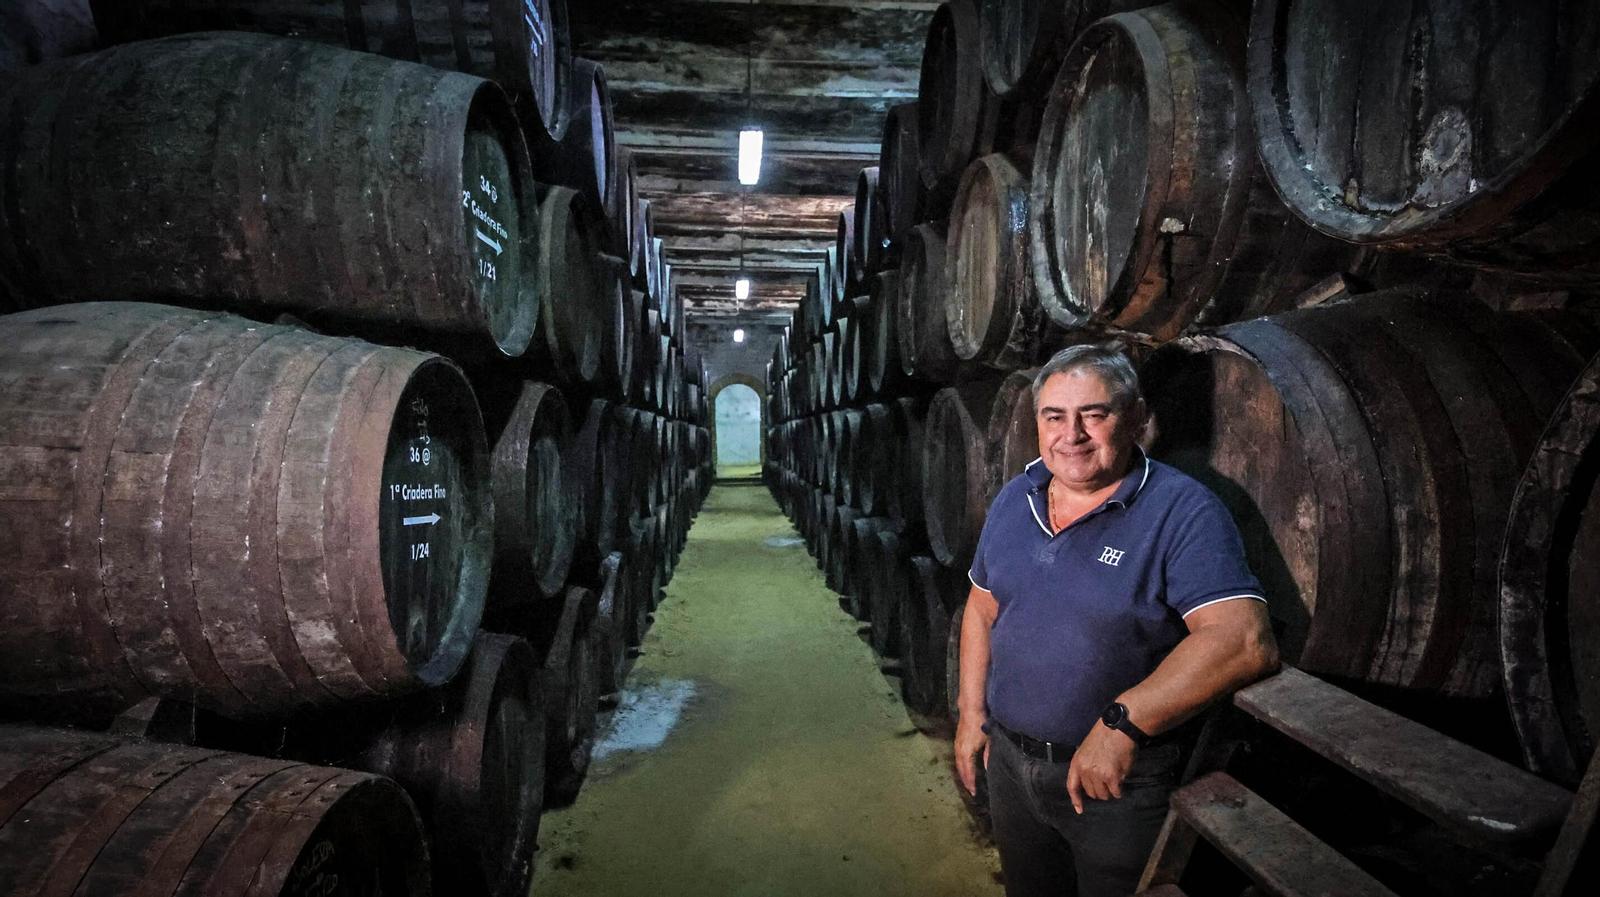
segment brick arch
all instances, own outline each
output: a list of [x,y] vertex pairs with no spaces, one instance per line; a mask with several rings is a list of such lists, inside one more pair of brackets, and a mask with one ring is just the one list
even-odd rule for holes
[[711,436],[711,456],[714,465],[717,454],[716,400],[719,394],[727,387],[735,384],[747,386],[755,392],[758,398],[759,417],[758,424],[758,446],[760,463],[764,466],[767,460],[766,431],[768,424],[767,394],[766,385],[762,379],[745,373],[734,372],[723,375],[712,384],[708,394],[709,428]]

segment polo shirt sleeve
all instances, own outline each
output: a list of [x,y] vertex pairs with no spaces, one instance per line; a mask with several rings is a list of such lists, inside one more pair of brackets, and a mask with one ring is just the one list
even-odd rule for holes
[[1207,492],[1180,524],[1166,561],[1165,576],[1165,602],[1183,616],[1207,605],[1238,598],[1248,598],[1266,602],[1259,581],[1249,568],[1239,530],[1221,500]]
[[968,572],[968,579],[976,587],[986,592],[991,592],[985,558],[986,551],[993,539],[992,531],[996,528],[996,520],[995,507],[1001,504],[1001,497],[997,496],[986,515],[972,563]]

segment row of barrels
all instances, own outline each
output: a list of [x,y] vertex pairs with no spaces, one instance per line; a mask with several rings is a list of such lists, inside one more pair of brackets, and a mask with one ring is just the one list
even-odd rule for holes
[[[385,21],[354,29],[336,5],[261,2],[97,4],[107,41],[178,32],[16,70],[0,88],[0,115],[7,121],[0,192],[0,310],[115,297],[235,311],[259,317],[288,313],[328,332],[376,337],[487,360],[541,378],[659,407],[669,397],[650,393],[652,356],[685,349],[683,315],[629,159],[612,137],[610,99],[601,67],[566,54],[563,13],[553,14],[547,1],[435,5],[439,23],[373,3],[356,5]],[[452,44],[473,50],[445,69],[423,64],[392,48]],[[521,52],[521,82],[488,80],[518,66],[475,59],[487,47]],[[377,40],[400,25],[441,29],[435,41]],[[532,38],[499,33],[500,20],[539,30]],[[561,74],[527,72],[533,50]],[[293,34],[295,39],[240,31],[191,31],[227,27]]]
[[[1306,669],[1348,682],[1474,701],[1504,699],[1530,768],[1572,785],[1593,752],[1592,609],[1580,589],[1591,577],[1592,460],[1600,453],[1590,401],[1600,334],[1595,317],[1579,308],[1494,311],[1469,299],[1414,288],[1340,296],[1323,304],[1185,337],[1145,354],[1141,371],[1154,421],[1144,440],[1151,455],[1196,477],[1222,497],[1240,527],[1251,563],[1272,598],[1272,615],[1286,658]],[[864,540],[888,537],[913,544],[919,529],[927,555],[957,571],[970,561],[990,500],[1038,452],[1028,371],[943,388],[929,402],[912,397],[780,422],[769,432],[769,482],[820,558],[829,582],[878,633],[896,630],[880,597],[884,556],[862,552]]]
[[[961,361],[1007,370],[1028,366],[1071,339],[1125,332],[1147,342],[1163,342],[1189,330],[1282,311],[1324,277],[1340,272],[1380,285],[1443,276],[1429,260],[1511,276],[1524,284],[1586,284],[1584,204],[1561,172],[1578,171],[1596,139],[1587,119],[1594,67],[1559,62],[1579,56],[1600,27],[1591,9],[1504,13],[1518,24],[1492,54],[1479,46],[1474,11],[1451,5],[1409,22],[1419,46],[1448,46],[1495,69],[1508,57],[1539,59],[1545,81],[1523,71],[1514,80],[1537,84],[1538,101],[1517,115],[1526,130],[1499,129],[1509,97],[1530,98],[1493,83],[1431,72],[1450,54],[1414,55],[1370,40],[1338,3],[1256,3],[1253,18],[1221,0],[1110,4],[1053,4],[1054,17],[1074,26],[1055,33],[1051,79],[1033,79],[1022,107],[1007,107],[1002,119],[1038,118],[1008,142],[971,136],[976,123],[996,116],[983,75],[1013,64],[985,57],[994,43],[979,36],[1019,25],[991,21],[1011,5],[953,0],[937,12],[924,58],[924,89],[918,100],[889,110],[878,166],[862,172],[855,186],[857,204],[842,215],[816,303],[799,322],[809,340],[831,328],[834,309],[882,267],[899,268],[902,287],[928,302],[911,345],[927,341],[927,379],[948,381]],[[1347,80],[1337,91],[1383,93],[1385,83],[1410,83],[1412,65],[1439,79],[1399,103],[1344,103],[1338,116],[1320,115],[1324,51]],[[1562,247],[1558,262],[1534,246],[1532,234]],[[1322,40],[1318,55],[1298,52],[1301,40]],[[1393,169],[1410,146],[1421,160]],[[1369,163],[1383,188],[1360,179]]]
[[[526,894],[541,806],[572,800],[587,768],[598,703],[617,692],[711,478],[704,367],[684,341],[683,313],[628,158],[614,143],[604,71],[569,55],[560,0],[435,4],[150,2],[93,4],[104,50],[19,69],[0,41],[0,114],[8,122],[0,181],[0,311],[32,309],[3,318],[0,491],[11,554],[0,573],[0,616],[7,620],[0,716],[147,736],[146,742],[8,728],[23,758],[0,771],[0,891],[27,894],[137,883],[143,893],[428,893]],[[82,0],[28,0],[2,11],[29,20],[27,64],[92,47],[36,38]],[[39,755],[29,738],[60,739],[65,747]]]
[[[1591,360],[1600,346],[1581,286],[1590,285],[1585,193],[1573,180],[1594,143],[1591,63],[1576,63],[1600,27],[1592,8],[1487,11],[1454,4],[1396,15],[1396,43],[1372,42],[1364,20],[1344,4],[1270,0],[1246,12],[1226,2],[1021,4],[1012,19],[992,5],[950,0],[934,16],[918,102],[890,110],[878,168],[857,179],[857,206],[843,214],[827,274],[796,311],[769,364],[768,482],[850,607],[873,623],[875,647],[900,628],[873,618],[881,581],[880,533],[951,575],[966,568],[994,491],[1038,454],[1029,388],[1035,366],[1065,344],[1117,336],[1140,361],[1153,417],[1147,451],[1207,483],[1232,510],[1271,602],[1285,658],[1377,697],[1427,695],[1482,709],[1504,702],[1530,769],[1572,785],[1595,749],[1593,621],[1585,515],[1592,493]],[[885,390],[862,389],[867,328],[892,321],[900,378]],[[860,314],[888,294],[894,312]],[[904,408],[928,409],[913,431]],[[1496,21],[1495,50],[1480,34]]]
[[[0,389],[0,502],[9,552],[1,566],[0,715],[113,729],[151,699],[196,710],[215,722],[181,741],[304,763],[332,764],[392,776],[414,797],[433,836],[436,881],[491,881],[473,892],[524,893],[541,802],[572,799],[587,767],[598,699],[619,689],[631,646],[639,645],[710,479],[709,433],[702,427],[594,398],[573,430],[558,389],[529,382],[512,419],[489,439],[470,384],[458,366],[441,356],[220,314],[133,303],[79,303],[1,317]],[[26,836],[8,842],[0,821],[0,846],[27,852]],[[75,867],[36,870],[52,883]],[[107,862],[139,862],[114,850]]]

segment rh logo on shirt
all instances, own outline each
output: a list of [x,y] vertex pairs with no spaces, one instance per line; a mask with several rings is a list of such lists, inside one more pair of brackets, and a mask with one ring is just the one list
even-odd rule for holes
[[1102,563],[1112,566],[1118,566],[1125,552],[1122,550],[1118,550],[1106,545],[1098,560]]

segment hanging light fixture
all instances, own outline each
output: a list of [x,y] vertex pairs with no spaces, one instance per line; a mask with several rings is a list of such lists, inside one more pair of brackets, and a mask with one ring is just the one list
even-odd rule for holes
[[763,130],[757,127],[753,119],[753,21],[749,21],[747,13],[746,50],[747,71],[746,94],[746,124],[739,134],[738,176],[740,184],[753,187],[759,180],[764,135]]
[[755,186],[759,181],[764,134],[760,129],[749,128],[741,130],[739,140],[738,175],[740,183],[747,186]]
[[736,343],[743,343],[745,336],[745,331],[741,328],[736,328],[733,333],[733,341]]
[[735,295],[736,299],[742,301],[749,298],[750,290],[750,281],[748,277],[741,276],[736,280],[735,287]]

